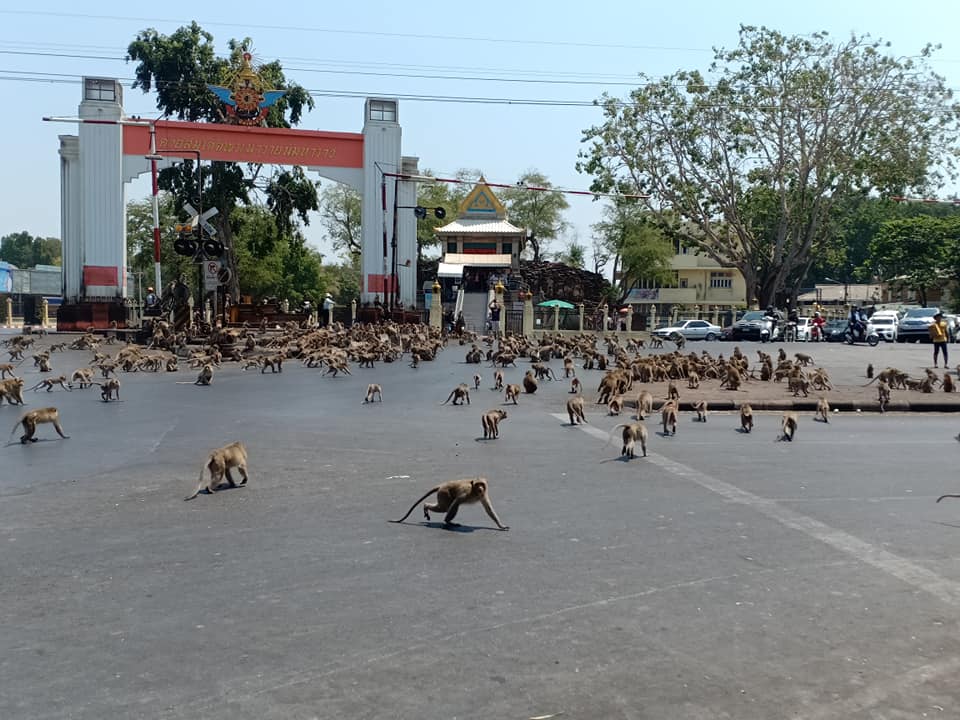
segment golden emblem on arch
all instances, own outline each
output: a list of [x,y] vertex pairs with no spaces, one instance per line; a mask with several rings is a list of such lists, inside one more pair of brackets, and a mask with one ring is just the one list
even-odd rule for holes
[[266,90],[261,75],[251,66],[252,56],[249,52],[244,51],[241,56],[241,67],[234,75],[227,86],[207,85],[208,89],[219,97],[224,104],[224,110],[220,115],[229,123],[247,126],[261,125],[269,110],[286,92],[282,90]]

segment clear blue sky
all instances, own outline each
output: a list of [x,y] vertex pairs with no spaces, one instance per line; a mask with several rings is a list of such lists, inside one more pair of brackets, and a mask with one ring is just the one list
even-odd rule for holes
[[[76,132],[72,126],[41,122],[43,115],[72,115],[77,111],[82,74],[124,78],[126,113],[156,117],[155,97],[128,88],[134,67],[124,62],[125,49],[138,31],[152,26],[165,35],[194,19],[214,35],[218,49],[225,51],[229,38],[253,37],[255,58],[282,61],[288,78],[311,90],[356,92],[381,95],[422,95],[576,101],[591,101],[604,91],[625,95],[639,71],[656,76],[682,68],[707,68],[714,47],[734,47],[740,23],[763,25],[791,34],[824,30],[843,38],[853,31],[887,39],[897,55],[915,55],[926,42],[943,44],[932,65],[955,91],[960,87],[960,1],[920,0],[910,3],[811,0],[805,3],[738,2],[716,3],[656,3],[631,1],[592,3],[501,2],[329,3],[168,2],[161,4],[131,4],[105,0],[95,3],[9,2],[0,9],[0,86],[8,98],[0,126],[6,167],[0,179],[0,235],[21,230],[44,236],[60,236],[58,135]],[[601,120],[596,108],[400,100],[404,154],[420,156],[420,165],[442,175],[464,168],[480,168],[491,181],[512,183],[526,169],[540,169],[557,186],[585,190],[591,181],[574,170],[582,130]],[[359,131],[362,120],[362,99],[320,97],[300,126],[307,129]],[[600,204],[572,197],[568,219],[580,241],[589,246],[591,224],[599,218]],[[129,186],[128,199],[146,197],[150,188],[145,178]],[[310,242],[327,251],[318,221],[306,229]]]

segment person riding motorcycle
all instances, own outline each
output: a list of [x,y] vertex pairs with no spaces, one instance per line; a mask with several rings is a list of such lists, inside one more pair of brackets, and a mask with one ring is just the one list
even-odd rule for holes
[[850,315],[848,321],[849,328],[855,339],[862,341],[866,338],[867,318],[862,307],[851,307]]
[[776,337],[776,331],[778,322],[782,319],[782,317],[778,310],[772,305],[767,308],[763,317],[763,320],[769,322],[769,339],[772,340]]
[[812,327],[811,330],[811,339],[818,341],[824,339],[824,332],[825,320],[821,315],[819,311],[816,311],[811,322]]

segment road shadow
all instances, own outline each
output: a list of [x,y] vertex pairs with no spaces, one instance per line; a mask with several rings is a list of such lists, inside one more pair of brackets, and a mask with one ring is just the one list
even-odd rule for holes
[[953,528],[960,529],[960,525],[941,521],[931,521],[935,524]]

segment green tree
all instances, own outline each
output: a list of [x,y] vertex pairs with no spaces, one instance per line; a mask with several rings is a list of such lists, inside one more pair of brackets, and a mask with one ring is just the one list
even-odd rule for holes
[[270,296],[290,300],[294,305],[309,299],[316,307],[326,290],[327,280],[323,270],[320,252],[306,245],[301,233],[295,227],[285,233],[278,228],[273,215],[264,207],[243,207],[234,212],[233,229],[236,240],[239,268],[241,275],[240,291],[244,294],[249,294],[259,298]]
[[35,237],[25,230],[17,233],[12,233],[0,238],[0,260],[13,264],[20,268],[31,268],[37,265],[61,265],[61,240],[54,238],[47,238]]
[[926,306],[928,292],[931,288],[943,286],[946,281],[960,279],[960,216],[944,218],[925,216],[917,216],[909,218],[884,221],[870,243],[870,252],[880,277],[895,286],[905,287],[916,291],[922,306]]
[[[155,90],[162,117],[191,121],[222,122],[219,99],[205,88],[207,84],[225,85],[241,66],[243,53],[252,45],[251,39],[229,41],[230,58],[220,58],[215,53],[212,35],[193,22],[166,37],[153,29],[142,30],[128,47],[126,59],[137,62],[133,87],[148,92]],[[203,207],[217,206],[220,213],[211,220],[226,248],[226,262],[232,270],[231,294],[236,298],[241,275],[230,222],[236,206],[252,204],[258,197],[263,197],[281,231],[290,232],[296,215],[306,225],[308,211],[317,209],[317,183],[307,179],[301,168],[269,170],[263,166],[214,161],[203,173],[202,202]],[[279,62],[275,61],[257,67],[267,87],[287,92],[269,111],[264,123],[269,127],[290,127],[299,123],[304,110],[313,108],[313,99],[301,86],[287,81]],[[192,159],[160,172],[160,188],[172,192],[178,212],[189,201],[196,207],[201,198]]]
[[851,197],[874,192],[885,195],[921,192],[939,182],[939,171],[953,172],[959,111],[941,77],[929,70],[929,58],[935,49],[927,45],[917,58],[896,58],[884,53],[885,44],[860,35],[835,43],[824,33],[790,37],[769,29],[742,26],[738,48],[716,51],[708,82],[699,71],[681,71],[658,80],[649,78],[624,102],[605,95],[599,100],[606,122],[585,131],[578,169],[593,176],[593,190],[645,194],[656,218],[680,217],[674,228],[690,246],[696,244],[721,263],[736,266],[744,275],[749,293],[766,305],[798,283],[831,233],[835,209]]
[[564,249],[556,254],[556,261],[578,269],[584,269],[586,260],[586,247],[578,242],[575,236],[569,241]]
[[553,187],[545,175],[535,170],[529,170],[520,177],[516,187],[505,189],[500,193],[500,197],[506,208],[510,222],[527,230],[528,234],[522,251],[529,250],[534,261],[538,262],[542,259],[549,242],[556,239],[568,226],[562,215],[570,206],[562,192],[548,190]]
[[337,183],[326,187],[321,191],[320,204],[321,225],[334,250],[346,255],[360,255],[362,248],[361,219],[361,195],[349,186]]
[[353,300],[359,301],[361,284],[360,259],[360,255],[352,255],[336,265],[328,265],[323,268],[328,291],[333,295],[336,304],[347,306]]
[[[417,225],[418,251],[418,260],[423,256],[424,250],[436,248],[440,242],[436,232],[437,228],[441,227],[453,221],[456,217],[460,204],[472,188],[468,185],[443,182],[419,183],[417,197],[417,204],[430,209],[424,219],[418,220]],[[445,211],[446,215],[445,219],[437,219],[432,209],[441,206]],[[467,170],[462,170],[457,173],[457,179],[465,179],[467,174],[473,175],[475,171]],[[426,169],[419,174],[428,176],[435,176],[432,170]]]
[[[674,280],[670,261],[674,254],[674,247],[654,220],[651,213],[635,201],[625,199],[613,202],[604,208],[602,221],[593,226],[595,237],[594,242],[600,246],[599,255],[613,260],[613,277],[618,279],[615,284],[621,300],[629,291],[637,282],[647,281],[657,287],[669,285]],[[594,250],[595,264],[599,250]]]

